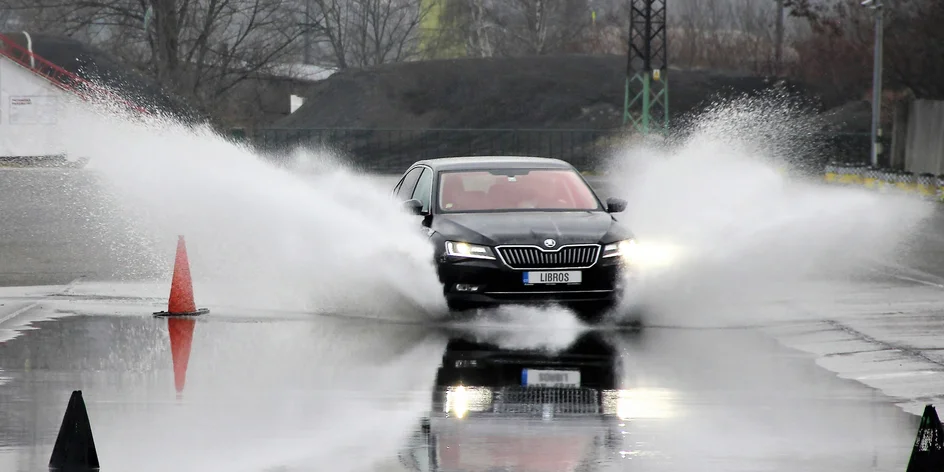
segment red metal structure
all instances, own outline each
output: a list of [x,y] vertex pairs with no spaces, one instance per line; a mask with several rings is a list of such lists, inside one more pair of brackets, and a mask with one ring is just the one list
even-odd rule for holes
[[130,102],[114,93],[54,64],[22,46],[6,35],[0,34],[0,54],[17,64],[44,78],[58,88],[74,94],[85,100],[108,97],[116,102],[122,103],[128,107],[141,113],[150,114],[147,110]]

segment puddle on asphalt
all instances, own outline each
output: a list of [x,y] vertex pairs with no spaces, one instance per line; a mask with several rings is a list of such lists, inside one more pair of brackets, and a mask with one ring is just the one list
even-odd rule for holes
[[475,470],[568,471],[583,466],[603,465],[620,459],[625,423],[632,415],[625,390],[620,389],[618,352],[600,333],[586,332],[563,349],[529,348],[502,348],[495,344],[477,341],[478,336],[457,336],[448,341],[435,380],[435,388],[429,417],[423,418],[410,448],[400,454],[416,470]]
[[536,471],[603,470],[643,467],[648,470],[682,470],[716,462],[719,470],[902,470],[914,439],[915,424],[890,401],[871,390],[836,379],[806,358],[746,330],[597,330],[552,319],[542,326],[539,313],[528,313],[528,323],[503,328],[500,324],[428,326],[332,316],[305,320],[229,323],[222,319],[162,319],[140,316],[71,316],[33,323],[16,338],[0,344],[0,376],[10,379],[0,390],[0,471],[44,471],[71,391],[82,389],[103,471],[246,471],[345,470],[355,472],[398,470],[437,471],[484,470]]

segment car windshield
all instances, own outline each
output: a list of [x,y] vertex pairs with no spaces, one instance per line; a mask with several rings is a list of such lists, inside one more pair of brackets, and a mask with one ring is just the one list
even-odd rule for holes
[[586,184],[575,171],[566,169],[503,169],[488,171],[445,171],[441,173],[439,188],[439,209],[444,212],[543,210],[578,211],[598,210],[600,206],[598,200]]

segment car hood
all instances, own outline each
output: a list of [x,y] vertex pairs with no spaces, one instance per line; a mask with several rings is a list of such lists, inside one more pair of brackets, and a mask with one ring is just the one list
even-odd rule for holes
[[577,211],[579,212],[519,212],[497,213],[470,213],[437,215],[433,229],[448,237],[461,239],[474,244],[498,245],[503,244],[537,244],[548,238],[556,239],[558,245],[580,243],[597,243],[604,239],[620,239],[630,237],[629,232],[622,228],[609,213],[603,212]]

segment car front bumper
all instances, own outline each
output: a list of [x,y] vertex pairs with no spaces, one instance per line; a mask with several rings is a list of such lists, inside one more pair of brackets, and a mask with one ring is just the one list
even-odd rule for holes
[[[465,259],[442,258],[438,263],[439,280],[443,283],[446,300],[452,305],[473,306],[482,306],[508,304],[536,304],[559,303],[563,304],[595,302],[617,302],[621,297],[625,282],[626,270],[617,258],[599,259],[591,268],[563,270],[580,270],[582,279],[580,284],[542,284],[528,285],[524,283],[523,270],[509,268],[501,260]],[[470,286],[463,290],[462,285]]]

